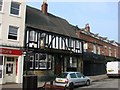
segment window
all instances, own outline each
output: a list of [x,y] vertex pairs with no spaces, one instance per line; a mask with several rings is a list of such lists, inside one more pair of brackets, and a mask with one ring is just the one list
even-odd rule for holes
[[72,78],[77,78],[75,73],[71,73],[70,76]]
[[0,11],[2,11],[3,0],[0,0]]
[[76,73],[77,77],[80,78],[82,77],[81,73]]
[[76,42],[76,48],[80,48],[79,45],[80,47],[80,43],[77,39]]
[[0,38],[2,38],[2,31],[1,22],[0,25]]
[[96,53],[96,45],[93,44],[93,53],[97,54]]
[[30,64],[30,69],[33,69],[34,67],[34,56],[30,56],[30,62],[29,66]]
[[34,31],[30,31],[30,41],[37,42],[37,33]]
[[18,40],[17,39],[18,31],[18,27],[10,26],[9,27],[8,39]]
[[16,2],[11,2],[11,9],[10,13],[15,15],[19,15],[20,3]]
[[39,54],[37,54],[39,53],[35,54],[35,69],[38,69],[39,65]]
[[112,51],[111,53],[111,48],[110,46],[108,50],[109,56],[111,56]]
[[[3,56],[0,56],[0,65],[3,65]],[[0,52],[1,52],[1,51],[0,50]]]
[[45,40],[46,34],[45,33],[41,33],[40,40],[40,48],[44,48],[45,46]]
[[98,47],[98,54],[100,54],[100,47]]
[[[44,58],[43,58],[40,59],[39,62],[39,69],[51,69],[51,62],[52,56],[50,55],[47,56],[44,54],[43,55],[42,57],[44,56],[45,55],[46,57]],[[47,57],[48,57],[49,58],[45,58]],[[41,55],[39,56],[41,57]]]
[[70,48],[73,48],[74,41],[70,38],[69,40],[69,44],[68,42]]

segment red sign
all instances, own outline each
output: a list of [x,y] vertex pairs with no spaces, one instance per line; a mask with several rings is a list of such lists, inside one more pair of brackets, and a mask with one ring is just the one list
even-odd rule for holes
[[22,55],[22,50],[14,49],[2,48],[0,48],[0,54],[4,54],[13,55]]

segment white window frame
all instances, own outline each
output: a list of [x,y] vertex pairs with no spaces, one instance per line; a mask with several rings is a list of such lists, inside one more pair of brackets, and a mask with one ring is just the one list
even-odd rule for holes
[[2,37],[2,24],[0,22],[0,40]]
[[111,46],[110,48],[109,46],[108,51],[109,56],[111,56]]
[[34,69],[34,56],[30,56],[30,62],[32,66],[31,65],[30,69]]
[[30,41],[37,42],[37,32],[33,31],[30,31]]
[[101,54],[100,51],[100,47],[98,45],[98,54],[100,55]]
[[35,69],[39,69],[39,54],[37,52],[35,55]]
[[118,50],[114,49],[115,55],[116,58],[117,56],[117,51]]
[[70,38],[69,38],[68,42],[69,40],[68,44],[69,42],[69,47],[72,48],[74,47],[74,40]]
[[3,11],[3,0],[0,0],[1,4],[0,5],[1,9],[0,7],[0,12]]
[[[10,24],[8,34],[8,39],[11,40],[16,40],[17,41],[18,40],[18,36],[19,28],[20,27],[12,26]],[[10,35],[10,27],[13,28],[14,28],[14,31],[16,28],[17,32],[18,33],[13,34],[15,33],[11,33]],[[15,39],[9,38],[9,35],[16,37],[17,39]],[[13,29],[11,29],[11,30],[12,30]]]
[[[47,55],[46,53],[46,59],[44,60],[39,60],[39,69],[43,70],[41,69],[47,69],[47,64],[50,63],[49,64],[49,68],[48,69],[52,69],[52,64],[51,66],[52,63],[51,58],[52,60],[52,56],[51,55]],[[48,62],[49,63],[47,63],[47,62]],[[41,66],[42,66],[42,67],[41,68]]]
[[[20,11],[21,5],[19,2],[12,1],[11,4],[10,10],[10,14],[13,15],[19,16],[20,15]],[[12,3],[20,5],[19,6],[19,8],[12,7]],[[14,10],[18,11],[18,14],[14,13],[12,13],[12,10]]]
[[93,44],[93,54],[94,52],[96,55],[97,51],[96,53],[97,48],[96,50],[96,46],[97,45]]

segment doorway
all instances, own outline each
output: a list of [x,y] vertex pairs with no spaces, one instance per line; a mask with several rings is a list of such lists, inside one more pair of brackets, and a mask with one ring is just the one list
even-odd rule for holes
[[6,57],[6,63],[5,64],[6,68],[6,72],[5,76],[6,80],[6,83],[12,83],[16,81],[16,63],[15,65],[16,62],[14,57]]
[[55,67],[54,65],[55,69],[54,71],[56,75],[60,74],[63,70],[63,65],[64,57],[61,55],[56,55],[54,56],[55,62]]

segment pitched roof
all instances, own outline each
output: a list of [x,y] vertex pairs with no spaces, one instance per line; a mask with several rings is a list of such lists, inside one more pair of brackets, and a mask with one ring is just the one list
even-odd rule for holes
[[44,15],[41,10],[39,10],[29,6],[27,6],[26,13],[26,25],[28,26],[42,30],[45,30],[46,31],[55,33],[71,37],[76,38],[78,38],[76,34],[75,35],[75,31],[71,26],[66,20],[59,17],[53,15],[49,13],[46,14],[48,15]]

